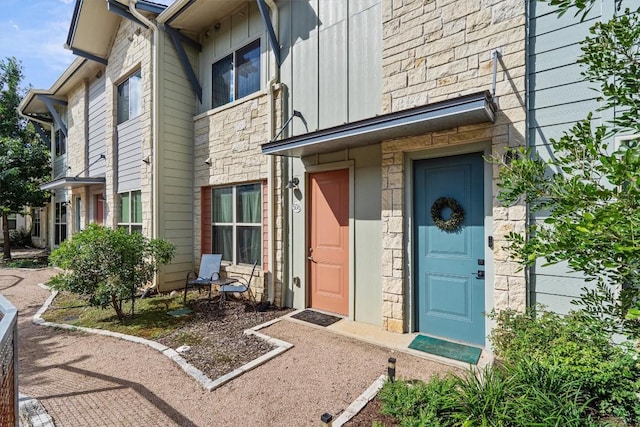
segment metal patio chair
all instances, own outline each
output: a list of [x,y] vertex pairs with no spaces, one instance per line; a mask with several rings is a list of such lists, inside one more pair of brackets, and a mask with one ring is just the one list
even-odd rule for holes
[[226,300],[226,295],[236,293],[247,293],[250,301],[256,311],[257,310],[255,297],[250,287],[252,280],[256,274],[258,262],[257,259],[253,265],[252,271],[248,279],[241,277],[229,277],[221,280],[221,283],[219,287],[220,299],[220,305],[222,306]]
[[200,263],[199,272],[192,271],[187,274],[184,291],[183,304],[186,304],[187,292],[188,288],[193,287],[197,287],[200,293],[201,288],[208,286],[209,288],[208,298],[211,299],[211,289],[214,284],[220,283],[220,277],[219,275],[222,257],[222,254],[203,254]]

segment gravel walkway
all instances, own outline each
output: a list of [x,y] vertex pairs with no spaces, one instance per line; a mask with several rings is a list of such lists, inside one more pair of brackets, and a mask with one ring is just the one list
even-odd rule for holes
[[50,294],[38,286],[53,274],[52,270],[29,271],[0,268],[0,292],[19,309],[20,392],[40,401],[59,426],[318,426],[321,413],[329,412],[337,416],[386,370],[386,362],[390,354],[397,358],[398,377],[424,379],[452,368],[402,353],[398,353],[289,320],[284,320],[260,331],[266,334],[292,343],[294,348],[212,392],[206,391],[169,359],[156,351],[141,345],[108,337],[56,330],[32,324],[31,318]]

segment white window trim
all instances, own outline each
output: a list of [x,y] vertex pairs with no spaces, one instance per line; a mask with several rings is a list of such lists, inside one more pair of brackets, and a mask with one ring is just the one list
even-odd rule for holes
[[[258,181],[249,182],[236,184],[211,187],[211,230],[212,234],[211,245],[211,249],[213,250],[214,239],[213,238],[213,228],[217,226],[231,226],[232,230],[232,261],[223,260],[224,263],[234,265],[251,265],[248,263],[239,264],[237,258],[237,228],[242,226],[251,227],[259,227],[261,237],[264,232],[264,212],[261,216],[259,223],[240,223],[235,221],[237,217],[237,205],[236,201],[237,193],[237,187],[256,184],[260,186],[260,199],[261,213],[264,202],[263,197],[263,182]],[[234,221],[231,223],[215,222],[213,220],[214,215],[213,208],[213,192],[217,189],[223,189],[225,188],[231,188],[233,201],[232,208],[232,216]],[[264,253],[264,247],[260,247],[260,255],[259,264],[262,264]]]
[[[142,195],[141,190],[132,190],[130,191],[126,191],[118,194],[118,202],[121,203],[121,197],[124,193],[129,195],[129,221],[127,222],[122,221],[121,214],[121,206],[119,206],[118,219],[118,227],[127,228],[128,232],[132,234],[134,227],[139,228],[141,233],[143,225],[141,221],[140,223],[130,221],[132,217],[133,211],[133,193],[140,192],[141,196]],[[142,197],[140,198],[141,207],[142,209]]]

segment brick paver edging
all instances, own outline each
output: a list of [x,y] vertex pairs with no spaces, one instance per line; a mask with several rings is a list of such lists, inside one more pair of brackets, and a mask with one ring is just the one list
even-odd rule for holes
[[[279,321],[280,319],[272,320],[243,331],[247,335],[253,335],[264,340],[276,348],[236,369],[231,372],[213,380],[208,377],[201,371],[189,363],[173,349],[157,342],[139,337],[105,330],[44,321],[41,316],[49,307],[59,291],[52,290],[50,296],[32,318],[32,322],[37,325],[73,331],[78,331],[117,338],[145,345],[160,352],[179,365],[182,370],[197,381],[208,391],[212,391],[240,375],[265,363],[293,347],[293,345],[285,341],[273,338],[259,332],[259,330]],[[47,285],[39,284],[43,288],[51,290]]]

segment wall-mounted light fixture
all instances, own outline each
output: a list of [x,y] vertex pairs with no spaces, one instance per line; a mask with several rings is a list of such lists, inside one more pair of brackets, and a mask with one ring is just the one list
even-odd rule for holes
[[212,165],[212,161],[211,157],[208,157],[203,163],[208,166],[211,166]]
[[221,23],[217,23],[214,26],[214,28],[217,32],[221,27]]
[[293,190],[298,189],[299,183],[299,179],[296,177],[295,177],[288,181],[288,182],[285,187],[287,189]]

